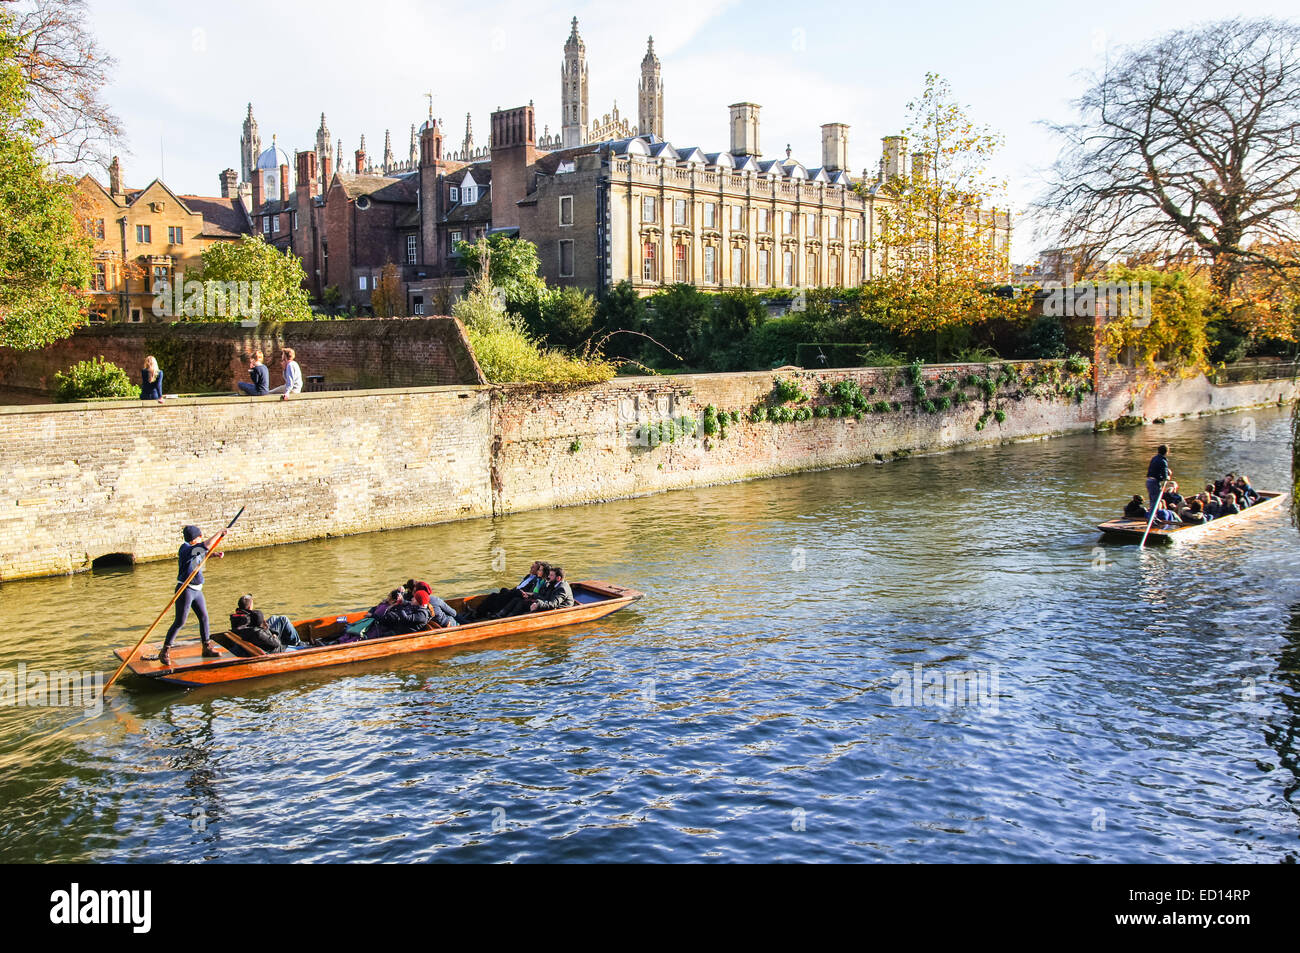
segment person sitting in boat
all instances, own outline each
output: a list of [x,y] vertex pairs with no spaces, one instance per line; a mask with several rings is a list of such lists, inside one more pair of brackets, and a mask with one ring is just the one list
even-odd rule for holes
[[[277,652],[287,648],[297,648],[303,645],[299,636],[290,619],[284,615],[274,615],[267,617],[259,610],[255,610],[253,595],[249,593],[240,597],[235,611],[230,614],[231,629],[242,638],[246,638],[241,630],[248,629],[251,635],[244,640],[257,644],[269,652]],[[275,645],[262,644],[265,640],[263,633],[270,634]]]
[[1243,474],[1238,476],[1235,486],[1235,490],[1239,499],[1239,504],[1244,507],[1253,505],[1259,501],[1259,494],[1251,485],[1247,476]]
[[416,632],[429,628],[431,617],[427,601],[420,602],[427,599],[429,595],[422,590],[416,590],[416,600],[408,602],[404,598],[390,605],[363,636],[368,639],[379,638],[392,635]]
[[1203,511],[1211,519],[1218,518],[1221,514],[1221,500],[1213,491],[1213,485],[1207,485],[1207,488],[1201,495],[1203,503]]
[[1233,489],[1236,479],[1236,475],[1230,471],[1223,479],[1215,482],[1214,487],[1214,492],[1222,498],[1225,493]]
[[1135,494],[1132,498],[1126,505],[1124,509],[1124,517],[1132,519],[1148,520],[1149,512],[1140,494]]
[[471,620],[488,618],[503,609],[523,593],[537,593],[545,586],[550,570],[549,564],[541,560],[535,560],[530,567],[529,574],[514,588],[503,588],[483,599],[474,610],[462,613],[462,617],[468,615]]
[[1171,504],[1171,508],[1176,510],[1185,505],[1185,499],[1178,491],[1178,485],[1176,481],[1170,481],[1163,495],[1163,499]]
[[1155,521],[1160,523],[1177,525],[1182,522],[1177,513],[1162,499],[1155,510]]
[[572,607],[575,603],[571,588],[564,577],[564,570],[560,567],[551,567],[548,587],[529,604],[528,611],[542,611]]
[[1204,515],[1202,502],[1199,497],[1195,497],[1188,502],[1186,506],[1179,511],[1180,518],[1184,524],[1193,525],[1202,525],[1210,520]]
[[416,592],[423,591],[432,595],[432,587],[426,582],[413,579],[408,579],[403,588],[405,601],[409,603],[414,601]]
[[[251,603],[245,608],[246,596],[241,598],[238,608],[230,614],[231,632],[241,640],[260,649],[268,655],[283,652],[285,647],[278,636],[269,628],[266,617],[260,610],[252,608]],[[246,657],[250,654],[244,647],[219,634],[217,639],[237,656]]]
[[1226,492],[1220,507],[1220,517],[1224,516],[1237,514],[1241,512],[1241,508],[1237,502],[1237,498],[1234,492]]

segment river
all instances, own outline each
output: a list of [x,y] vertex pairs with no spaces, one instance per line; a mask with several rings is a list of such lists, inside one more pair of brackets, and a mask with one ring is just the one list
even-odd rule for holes
[[[0,861],[1112,861],[1283,861],[1299,855],[1297,736],[1300,726],[1300,538],[1281,509],[1199,543],[1153,551],[1100,543],[1093,526],[1141,489],[1146,461],[1159,441],[1171,443],[1174,474],[1199,478],[1244,469],[1259,488],[1289,488],[1289,416],[1280,410],[1263,410],[1099,435],[1088,434],[596,505],[238,552],[210,564],[205,591],[215,619],[251,588],[262,607],[300,617],[369,604],[413,574],[446,596],[516,582],[534,556],[562,562],[574,578],[607,578],[645,591],[644,601],[599,623],[225,688],[183,692],[123,681],[102,712],[19,706],[0,707]],[[170,594],[173,562],[0,585],[0,670],[112,670],[111,648],[133,643]],[[936,679],[959,685],[972,672],[964,695],[911,691]]]

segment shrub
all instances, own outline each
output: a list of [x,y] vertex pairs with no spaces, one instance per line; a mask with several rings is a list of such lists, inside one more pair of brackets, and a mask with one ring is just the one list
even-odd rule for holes
[[831,416],[831,408],[824,405],[816,408],[815,412],[815,416],[823,419]]
[[1002,423],[1006,420],[1007,415],[1005,411],[1001,409],[999,409],[994,412],[994,417],[1000,425]]
[[796,381],[790,381],[778,377],[774,382],[773,393],[778,402],[783,403],[793,402],[800,403],[807,401],[811,398]]
[[124,369],[98,356],[73,365],[67,373],[59,372],[55,373],[55,385],[56,399],[61,402],[77,401],[101,398],[128,398],[138,396],[139,390]]
[[574,439],[569,446],[569,454],[577,454],[581,449],[582,445],[580,439]]
[[913,399],[918,402],[922,402],[926,399],[927,393],[923,384],[918,383],[918,384],[913,385],[912,392]]
[[703,414],[702,426],[703,432],[706,436],[712,436],[718,433],[719,427],[717,410],[715,406],[711,404],[705,407]]
[[933,414],[937,412],[937,407],[933,400],[927,400],[922,405],[922,409],[928,414]]
[[756,405],[751,411],[749,416],[750,422],[760,423],[766,421],[768,417],[768,411],[765,405]]

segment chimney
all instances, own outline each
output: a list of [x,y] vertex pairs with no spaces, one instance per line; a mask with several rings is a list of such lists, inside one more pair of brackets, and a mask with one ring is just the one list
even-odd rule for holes
[[288,164],[283,164],[279,167],[280,179],[280,199],[283,204],[287,204],[289,195],[289,168]]
[[731,119],[731,151],[734,155],[749,156],[760,156],[759,135],[759,105],[747,102],[743,102],[730,105]]
[[360,140],[360,147],[355,153],[355,170],[356,174],[362,174],[365,170],[366,162],[365,139],[363,134]]
[[320,186],[319,193],[323,195],[328,188],[333,175],[333,160],[328,150],[323,157],[321,171]]
[[121,171],[119,158],[115,155],[112,159],[108,169],[109,174],[110,194],[114,197],[120,196],[123,192],[121,180]]
[[822,136],[822,166],[828,172],[847,170],[847,143],[848,125],[841,123],[830,123],[821,126]]
[[492,180],[490,189],[493,226],[518,226],[520,222],[518,202],[526,196],[528,189],[528,178],[535,160],[536,140],[534,108],[530,105],[495,111],[491,118],[491,156]]
[[224,198],[235,198],[238,184],[238,174],[234,169],[228,168],[220,174],[220,195]]
[[264,205],[264,197],[263,192],[264,186],[263,177],[260,171],[254,170],[252,177],[252,208],[254,212],[258,210]]
[[301,196],[305,194],[300,191],[306,187],[305,197],[314,196],[318,192],[317,173],[317,155],[315,151],[296,152],[296,186]]
[[926,152],[920,151],[915,151],[911,153],[911,160],[912,178],[917,181],[928,181],[932,174],[930,157]]
[[900,136],[888,136],[882,138],[884,174],[886,181],[900,179],[906,174],[903,165],[906,148],[906,137]]

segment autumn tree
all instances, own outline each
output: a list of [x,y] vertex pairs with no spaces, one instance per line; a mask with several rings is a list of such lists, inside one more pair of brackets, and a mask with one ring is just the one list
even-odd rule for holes
[[396,265],[390,261],[382,269],[371,295],[371,305],[374,316],[378,318],[406,317],[405,295]]
[[1001,146],[1001,137],[987,127],[975,125],[944,79],[930,72],[922,95],[908,104],[909,122],[901,149],[906,163],[906,148],[912,149],[911,167],[900,170],[885,184],[886,200],[880,214],[881,231],[876,243],[885,260],[884,281],[897,306],[894,310],[902,332],[938,331],[949,326],[977,323],[1006,313],[1011,302],[988,293],[989,285],[1005,280],[1009,272],[1006,219],[1003,183],[990,179],[985,168]]
[[35,139],[40,154],[55,167],[74,169],[94,165],[105,165],[122,135],[119,120],[102,100],[101,93],[116,62],[104,53],[85,27],[90,18],[84,0],[25,0],[12,6],[11,18],[15,62],[29,91],[27,117],[40,123]]
[[30,113],[30,94],[21,62],[23,49],[10,12],[0,6],[0,345],[23,349],[38,349],[69,335],[85,318],[83,290],[87,287],[91,269],[91,242],[75,211],[75,187],[68,177],[56,174],[40,156],[36,144],[42,136],[42,122]]
[[1064,243],[1104,246],[1123,256],[1190,253],[1209,264],[1212,290],[1220,304],[1231,305],[1243,273],[1252,266],[1293,275],[1300,264],[1286,249],[1298,238],[1296,209],[1300,201],[1300,24],[1272,19],[1233,19],[1173,32],[1149,44],[1125,50],[1100,73],[1077,101],[1078,121],[1052,127],[1063,141],[1050,186],[1036,204],[1045,231]]

